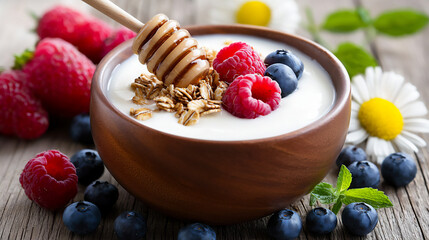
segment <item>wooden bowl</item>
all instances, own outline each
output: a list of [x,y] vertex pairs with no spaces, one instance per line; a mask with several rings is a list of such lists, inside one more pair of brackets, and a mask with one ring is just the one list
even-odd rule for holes
[[309,192],[318,183],[323,179],[331,168],[344,143],[349,123],[351,103],[349,77],[344,67],[334,55],[322,47],[304,38],[259,27],[235,26],[196,26],[188,28],[192,35],[200,35],[220,33],[236,33],[257,36],[282,42],[295,48],[314,59],[327,71],[332,80],[336,95],[332,109],[320,119],[298,130],[279,136],[262,139],[238,141],[218,141],[191,139],[161,132],[140,124],[113,106],[106,96],[107,87],[113,70],[119,64],[132,55],[131,40],[112,51],[98,66],[93,78],[90,109],[92,131],[95,144],[106,166],[115,179],[129,192],[152,207],[170,216],[213,224],[230,224],[262,217],[287,206]]

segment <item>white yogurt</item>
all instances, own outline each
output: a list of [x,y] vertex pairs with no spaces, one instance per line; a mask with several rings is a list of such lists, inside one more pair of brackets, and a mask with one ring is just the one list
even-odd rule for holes
[[[264,56],[278,49],[289,49],[304,62],[304,72],[298,83],[298,88],[290,95],[282,99],[279,108],[265,116],[261,116],[255,119],[244,119],[238,118],[223,110],[219,113],[201,117],[198,123],[192,126],[184,126],[178,123],[173,113],[163,112],[155,112],[150,120],[140,121],[130,116],[134,121],[160,131],[184,137],[209,140],[220,140],[225,141],[259,139],[281,135],[301,128],[319,119],[331,109],[335,96],[334,88],[327,72],[314,60],[294,49],[282,43],[261,38],[243,35],[221,34],[214,35],[195,36],[200,45],[219,50],[223,47],[226,40],[246,42]],[[115,107],[129,117],[130,108],[137,108],[142,106],[135,105],[131,100],[134,95],[130,85],[142,72],[147,71],[146,67],[140,64],[137,55],[133,55],[114,69],[108,87],[108,97]]]

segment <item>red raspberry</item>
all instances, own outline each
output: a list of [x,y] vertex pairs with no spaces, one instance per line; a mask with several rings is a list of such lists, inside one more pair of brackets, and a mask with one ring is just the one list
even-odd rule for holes
[[67,156],[56,150],[49,150],[41,153],[27,163],[20,176],[20,182],[30,200],[35,202],[42,207],[51,210],[59,209],[63,207],[76,195],[78,178],[76,174],[76,169]]
[[49,112],[57,116],[68,117],[74,116],[80,113],[84,113],[89,111],[90,91],[91,80],[95,69],[95,65],[72,45],[62,39],[58,39],[45,38],[39,42],[34,53],[34,57],[24,66],[24,71],[30,75],[33,87],[35,92]]
[[120,27],[122,28],[117,29],[113,34],[106,39],[104,43],[104,47],[102,57],[103,57],[113,49],[117,46],[123,42],[127,41],[126,40],[134,38],[136,35],[136,33],[124,27]]
[[24,139],[32,139],[40,137],[47,129],[49,124],[47,112],[44,110],[40,101],[34,97],[30,90],[26,85],[28,77],[23,71],[9,70],[0,74],[0,133],[7,135],[14,135]]
[[112,32],[112,28],[108,25],[100,20],[64,6],[55,6],[44,14],[39,21],[36,31],[41,39],[48,38],[60,38],[76,46],[78,49],[95,63],[98,63],[101,58],[102,50],[103,52],[104,41]]
[[235,42],[224,48],[219,51],[213,63],[213,68],[219,73],[221,81],[226,81],[230,83],[237,77],[241,75],[256,73],[263,75],[266,69],[265,65],[258,54],[254,51],[252,47],[245,43],[241,42]]
[[281,100],[281,91],[277,82],[268,77],[264,77],[257,74],[248,74],[237,77],[230,85],[225,92],[223,98],[222,97],[223,106],[226,110],[235,116],[242,118],[246,118],[251,119],[266,115],[278,108]]

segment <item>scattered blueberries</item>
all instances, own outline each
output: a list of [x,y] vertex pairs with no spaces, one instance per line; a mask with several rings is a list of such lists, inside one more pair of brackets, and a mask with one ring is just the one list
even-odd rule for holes
[[215,240],[216,238],[216,234],[214,230],[209,226],[204,224],[198,223],[195,223],[188,225],[180,229],[178,235],[178,240]]
[[298,81],[295,74],[291,68],[283,64],[279,63],[277,63],[270,65],[266,70],[264,74],[264,75],[269,77],[278,83],[281,90],[281,94],[282,98],[286,97],[287,96],[293,92],[297,87]]
[[287,209],[283,209],[273,214],[270,218],[267,224],[267,230],[269,235],[273,238],[277,240],[294,239],[298,237],[301,231],[302,227],[302,223],[299,215],[295,211]]
[[70,128],[70,135],[73,141],[86,145],[90,145],[94,144],[91,132],[90,120],[90,116],[87,114],[79,114],[73,118]]
[[101,177],[104,172],[104,165],[97,151],[89,149],[83,149],[74,154],[70,159],[70,160],[76,168],[76,173],[78,177],[78,182],[83,185],[87,185]]
[[307,215],[306,220],[306,225],[308,230],[313,233],[318,234],[326,234],[330,233],[336,228],[337,224],[337,218],[335,214],[330,210],[325,208],[320,207],[312,209]]
[[139,240],[145,237],[147,229],[146,221],[142,215],[137,212],[131,211],[127,211],[122,213],[115,219],[114,224],[114,230],[119,240]]
[[404,153],[393,153],[385,158],[381,166],[381,173],[385,181],[390,184],[396,187],[401,187],[406,185],[412,181],[416,177],[417,168],[412,157]]
[[377,188],[380,182],[380,173],[376,165],[368,161],[357,161],[359,162],[354,162],[347,167],[351,173],[352,175],[352,181],[350,186],[351,190],[353,188],[362,188],[366,187]]
[[268,66],[269,66],[276,63],[280,63],[288,66],[292,69],[296,76],[297,80],[299,80],[302,76],[303,71],[304,69],[304,65],[302,61],[295,55],[290,51],[289,50],[285,50],[281,49],[283,50],[277,50],[273,52],[266,56],[264,63]]
[[342,220],[343,224],[348,231],[355,235],[363,236],[369,233],[374,229],[377,224],[378,220],[378,215],[376,211],[373,207],[368,204],[364,203],[351,203],[345,207],[342,213]]
[[84,200],[95,204],[99,208],[102,213],[104,213],[111,209],[114,204],[115,204],[117,200],[119,195],[118,190],[115,186],[111,184],[106,181],[103,182],[99,181],[95,181],[86,188],[84,195]]
[[367,156],[364,150],[363,149],[356,146],[348,146],[342,150],[336,161],[336,165],[341,168],[341,165],[345,165],[347,168],[351,163],[355,162],[360,161],[365,161],[367,160]]
[[95,231],[100,223],[101,217],[100,211],[97,206],[89,202],[85,201],[81,201],[70,204],[64,211],[63,214],[63,221],[66,227],[72,232],[77,234],[84,235],[89,234]]

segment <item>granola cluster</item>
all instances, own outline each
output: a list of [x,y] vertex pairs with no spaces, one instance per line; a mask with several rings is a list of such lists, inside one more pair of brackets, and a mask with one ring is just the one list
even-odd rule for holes
[[[175,87],[174,85],[165,86],[162,81],[158,80],[154,74],[141,74],[134,82],[131,86],[134,91],[135,95],[131,100],[134,104],[146,106],[138,109],[130,108],[130,115],[139,120],[146,120],[152,117],[153,112],[164,111],[175,113],[179,123],[188,126],[196,124],[201,116],[217,113],[221,111],[221,100],[224,93],[228,86],[227,82],[219,81],[219,75],[215,70],[211,69],[206,78],[200,81],[198,85],[190,85],[186,88]],[[155,109],[151,109],[148,105],[155,103]],[[213,54],[208,54],[210,60],[210,55],[215,56],[214,52]]]

